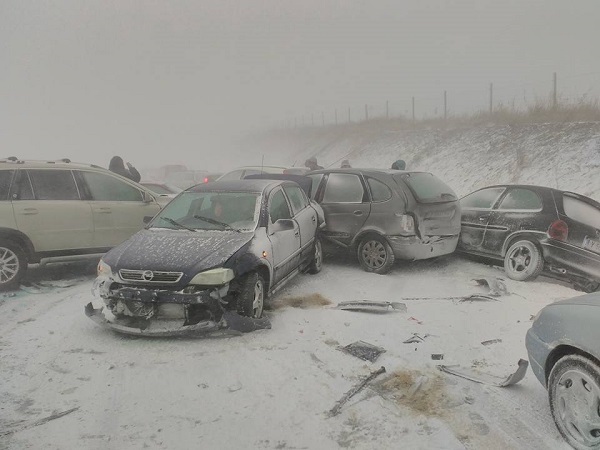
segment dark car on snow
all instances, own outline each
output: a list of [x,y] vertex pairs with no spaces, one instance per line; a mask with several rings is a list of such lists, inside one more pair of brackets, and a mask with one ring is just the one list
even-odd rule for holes
[[356,249],[359,262],[364,270],[382,274],[390,271],[396,259],[413,260],[432,258],[451,253],[456,249],[460,230],[460,204],[452,189],[431,173],[373,169],[352,169],[317,170],[306,175],[312,179],[311,195],[321,206],[325,212],[326,225],[322,232],[323,238],[340,246]]
[[262,316],[265,300],[295,275],[303,271],[318,273],[322,263],[321,244],[317,235],[323,216],[319,206],[310,201],[298,184],[288,181],[260,180],[215,182],[198,185],[183,192],[150,221],[146,228],[106,254],[99,264],[96,288],[110,314],[106,315],[90,303],[86,308],[86,314],[96,321],[124,333],[152,335],[178,335],[229,328],[232,321],[244,317],[257,320]]
[[600,280],[600,203],[582,195],[546,187],[526,185],[496,185],[477,190],[461,199],[462,215],[462,230],[459,248],[463,252],[503,260],[506,273],[511,278],[517,280],[530,280],[541,274],[544,269],[569,279],[579,288],[586,291],[598,290]]

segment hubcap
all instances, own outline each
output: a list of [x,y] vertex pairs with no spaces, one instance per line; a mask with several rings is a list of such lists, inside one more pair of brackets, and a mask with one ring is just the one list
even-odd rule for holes
[[254,287],[254,293],[253,308],[252,317],[259,318],[262,314],[264,302],[264,293],[263,284],[261,280],[257,280],[257,281]]
[[365,243],[362,249],[361,255],[363,260],[369,268],[375,269],[379,269],[384,265],[387,260],[387,254],[386,250],[384,246],[381,242],[373,240]]
[[0,247],[0,284],[9,282],[15,277],[19,269],[19,263],[17,255],[10,249],[2,247]]
[[592,378],[586,373],[574,369],[566,372],[561,376],[556,388],[556,408],[557,418],[561,421],[564,428],[578,443],[591,448],[600,445],[600,388]]
[[524,246],[520,246],[513,250],[509,256],[510,266],[511,269],[516,272],[523,272],[527,270],[531,264],[532,256],[530,249]]

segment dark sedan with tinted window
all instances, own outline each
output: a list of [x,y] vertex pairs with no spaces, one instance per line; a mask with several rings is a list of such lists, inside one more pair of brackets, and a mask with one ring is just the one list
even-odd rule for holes
[[521,281],[534,279],[545,269],[554,273],[569,278],[578,288],[588,291],[598,290],[600,280],[600,203],[590,198],[574,193],[541,186],[521,185],[498,185],[484,188],[470,194],[461,199],[462,213],[462,229],[459,249],[464,252],[503,260],[506,273],[510,278]]

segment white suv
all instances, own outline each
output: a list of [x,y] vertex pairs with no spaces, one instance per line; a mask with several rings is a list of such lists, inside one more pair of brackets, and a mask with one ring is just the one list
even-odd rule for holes
[[138,184],[100,167],[73,163],[68,160],[52,161],[21,161],[14,158],[0,160],[0,290],[17,285],[25,272],[29,263],[43,263],[77,259],[101,254],[124,241],[144,226],[144,217],[154,215],[162,208],[149,190]]

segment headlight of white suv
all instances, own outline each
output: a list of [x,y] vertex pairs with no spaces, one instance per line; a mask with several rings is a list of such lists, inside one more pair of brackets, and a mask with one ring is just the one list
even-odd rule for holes
[[100,260],[97,267],[97,276],[104,276],[108,277],[112,275],[112,271],[111,267],[102,260]]
[[224,284],[230,281],[234,278],[234,273],[232,269],[224,268],[216,268],[205,271],[199,273],[191,280],[189,284],[202,285],[213,285],[215,286]]

